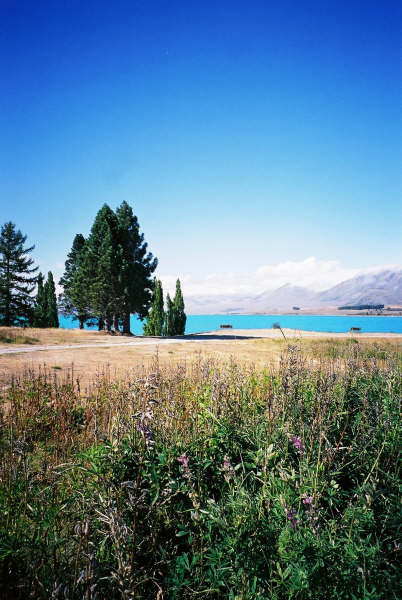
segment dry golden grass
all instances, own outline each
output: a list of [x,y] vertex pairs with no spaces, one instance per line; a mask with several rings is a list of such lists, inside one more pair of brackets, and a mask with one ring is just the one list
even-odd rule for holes
[[161,364],[176,363],[182,363],[186,361],[192,361],[199,356],[226,360],[232,356],[243,362],[254,363],[262,366],[276,362],[281,350],[286,345],[284,341],[268,339],[256,340],[226,340],[198,342],[188,342],[169,344],[165,343],[148,345],[84,348],[43,351],[32,353],[0,355],[0,381],[3,385],[7,383],[13,375],[20,375],[27,369],[38,369],[45,366],[58,372],[59,375],[65,374],[70,377],[72,372],[86,386],[101,372],[107,373],[111,378],[117,378],[133,368],[137,368],[143,366],[148,367],[154,359],[157,352]]
[[[352,343],[350,335],[307,334],[303,332],[302,337],[295,337],[295,332],[286,332],[286,341],[277,330],[218,332],[213,336],[204,335],[202,341],[188,341],[169,343],[167,339],[160,342],[156,338],[151,344],[149,339],[111,336],[96,331],[28,329],[22,332],[27,338],[36,339],[35,345],[63,345],[81,343],[94,343],[93,347],[88,348],[55,349],[25,353],[8,354],[0,355],[0,385],[7,385],[12,376],[18,376],[28,369],[37,369],[45,367],[53,370],[63,377],[78,377],[84,390],[101,372],[113,379],[121,377],[131,369],[143,366],[148,368],[157,354],[161,364],[166,365],[193,361],[199,357],[216,359],[226,361],[233,358],[238,362],[255,365],[260,367],[277,365],[282,351],[290,343],[300,344],[305,351],[318,361],[321,357],[341,355],[345,345]],[[385,352],[401,347],[402,336],[389,337],[359,336],[358,343],[368,351],[374,344]],[[9,328],[0,328],[0,335],[12,335],[13,330]],[[17,348],[17,344],[0,344],[0,348]],[[132,341],[138,345],[129,346],[115,345]],[[21,348],[28,347],[20,342]],[[255,337],[258,335],[271,337]]]
[[80,343],[86,343],[95,342],[101,338],[109,337],[108,335],[102,332],[87,330],[71,329],[73,330],[52,328],[46,329],[36,328],[0,327],[0,348],[5,347],[10,347],[16,345],[50,345]]

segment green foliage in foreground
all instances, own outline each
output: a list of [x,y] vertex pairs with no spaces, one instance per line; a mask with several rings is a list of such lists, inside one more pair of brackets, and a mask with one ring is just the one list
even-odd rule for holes
[[85,399],[71,382],[55,383],[52,375],[29,375],[6,391],[1,424],[1,463],[0,596],[14,598],[167,599],[214,598],[243,599],[389,599],[401,597],[398,568],[400,549],[400,485],[398,455],[400,435],[399,399],[402,389],[398,357],[360,359],[358,345],[353,345],[346,360],[322,362],[319,369],[307,364],[296,347],[288,347],[278,372],[249,371],[232,364],[223,369],[207,362],[169,372],[158,369],[115,384],[101,380]]

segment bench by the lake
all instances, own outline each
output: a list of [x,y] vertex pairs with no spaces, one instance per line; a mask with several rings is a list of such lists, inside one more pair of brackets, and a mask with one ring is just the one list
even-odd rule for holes
[[228,324],[221,324],[220,327],[220,328],[224,329],[222,328],[232,328],[232,325]]
[[361,332],[361,328],[359,327],[351,327],[350,330],[350,332]]

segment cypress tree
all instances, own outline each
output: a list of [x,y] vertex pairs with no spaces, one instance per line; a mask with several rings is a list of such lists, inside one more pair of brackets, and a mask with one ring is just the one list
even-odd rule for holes
[[173,303],[174,311],[174,335],[184,335],[185,331],[186,321],[185,307],[181,289],[180,281],[181,280],[177,279],[176,286],[176,291]]
[[116,211],[119,228],[119,240],[121,256],[118,279],[119,287],[119,302],[118,311],[121,316],[123,325],[123,333],[130,334],[130,314],[138,314],[141,319],[147,316],[152,298],[152,281],[151,276],[157,266],[158,262],[148,250],[147,244],[144,240],[144,234],[140,232],[138,220],[130,206],[124,201]]
[[168,292],[166,299],[166,306],[167,308],[165,316],[165,322],[164,335],[169,337],[175,335],[175,318],[174,305],[173,303]]
[[163,332],[164,321],[165,317],[164,310],[163,291],[161,282],[155,278],[154,281],[154,285],[153,300],[150,312],[144,327],[144,335],[149,336],[161,336]]
[[22,234],[20,230],[16,230],[13,222],[7,222],[2,226],[0,236],[0,324],[6,326],[29,324],[33,317],[33,299],[31,294],[35,287],[37,278],[32,274],[37,271],[37,267],[33,267],[34,261],[29,255],[35,246],[24,248],[27,236]]
[[53,275],[51,271],[48,271],[48,277],[46,283],[44,287],[44,292],[46,296],[46,327],[57,328],[59,327],[58,311],[57,306],[57,301],[56,297],[54,280]]
[[33,327],[42,328],[47,327],[47,294],[45,290],[44,283],[44,278],[41,272],[40,272],[37,279],[37,292],[35,302],[33,319],[32,324]]
[[65,262],[65,271],[59,283],[63,288],[63,293],[59,295],[59,305],[61,313],[66,316],[72,316],[73,320],[79,320],[79,329],[83,329],[85,323],[90,317],[88,306],[88,285],[83,285],[83,281],[78,281],[77,272],[86,242],[83,234],[77,234],[73,241],[72,247]]

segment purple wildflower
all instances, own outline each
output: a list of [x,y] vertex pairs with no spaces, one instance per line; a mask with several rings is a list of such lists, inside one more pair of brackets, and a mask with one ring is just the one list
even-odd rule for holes
[[187,469],[189,464],[189,459],[186,454],[187,453],[183,453],[178,459],[178,462],[181,464],[182,468]]
[[319,518],[320,509],[314,504],[314,500],[313,496],[308,495],[304,494],[302,498],[302,501],[305,506],[305,516],[313,532],[316,533],[319,526],[318,522]]
[[153,433],[149,426],[139,420],[138,419],[137,425],[137,429],[142,435],[146,445],[148,448],[152,449],[155,444],[155,442],[153,438]]
[[179,464],[180,462],[182,472],[184,473],[186,477],[190,477],[191,473],[190,472],[189,463],[189,459],[186,454],[187,453],[183,453],[178,459]]
[[225,458],[223,464],[223,470],[230,475],[232,475],[234,474],[234,470],[228,458]]
[[226,457],[225,457],[222,468],[224,473],[224,477],[227,483],[229,483],[230,478],[233,476],[234,472],[233,466],[231,464],[230,460]]
[[298,436],[292,436],[291,435],[290,440],[296,450],[298,454],[302,455],[304,451],[304,445],[302,439]]
[[285,507],[285,512],[287,517],[291,524],[292,529],[296,529],[294,528],[299,524],[299,520],[297,517],[297,511],[286,506]]

